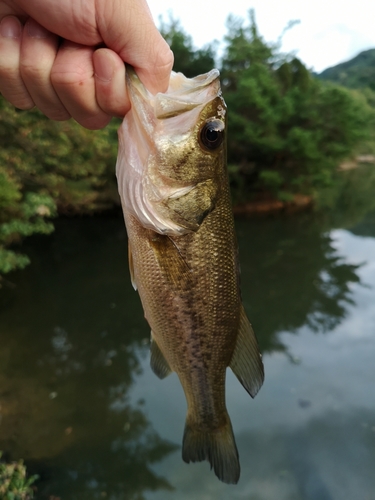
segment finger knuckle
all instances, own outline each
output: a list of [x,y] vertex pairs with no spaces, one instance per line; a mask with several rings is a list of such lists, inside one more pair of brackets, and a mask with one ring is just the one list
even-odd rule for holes
[[31,63],[21,62],[20,67],[20,72],[23,80],[36,82],[45,80],[49,76],[47,70],[43,66],[39,66]]
[[63,68],[58,67],[52,68],[51,75],[51,81],[54,86],[59,86],[82,85],[94,76],[93,75],[89,75],[87,71],[78,67],[70,68]]
[[155,63],[161,70],[169,72],[172,68],[174,63],[174,56],[172,51],[167,44],[164,39],[162,39],[159,46],[155,46],[155,55],[154,59]]

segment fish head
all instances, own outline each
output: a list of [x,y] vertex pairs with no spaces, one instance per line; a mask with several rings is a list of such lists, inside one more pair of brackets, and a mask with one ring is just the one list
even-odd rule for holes
[[178,235],[197,230],[204,217],[213,208],[220,189],[220,180],[226,167],[226,106],[221,93],[218,70],[189,79],[180,73],[172,73],[168,92],[154,95],[147,91],[132,69],[128,70],[127,85],[132,107],[125,119],[119,133],[120,142],[117,166],[117,174],[124,211],[133,214],[143,226],[161,234]]

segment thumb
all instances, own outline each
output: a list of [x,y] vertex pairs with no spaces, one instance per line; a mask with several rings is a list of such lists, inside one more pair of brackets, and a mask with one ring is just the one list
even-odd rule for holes
[[133,66],[142,82],[151,93],[163,92],[167,90],[174,59],[172,52],[156,27],[147,4],[145,0],[103,0],[97,2],[98,14],[97,19],[99,31],[106,46],[118,53],[122,60]]

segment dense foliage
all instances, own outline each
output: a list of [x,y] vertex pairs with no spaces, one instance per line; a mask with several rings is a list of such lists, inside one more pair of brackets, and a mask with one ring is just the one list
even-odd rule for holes
[[[298,58],[280,53],[280,43],[266,43],[258,31],[252,10],[248,22],[229,16],[228,29],[220,64],[224,96],[229,109],[228,152],[229,168],[234,199],[238,202],[256,198],[291,200],[296,193],[311,194],[318,188],[332,183],[332,176],[340,160],[356,152],[372,152],[375,144],[374,133],[375,93],[368,89],[361,93],[315,79]],[[60,213],[90,213],[108,208],[118,202],[114,173],[117,145],[117,122],[109,125],[104,131],[94,132],[85,130],[73,122],[58,123],[49,121],[37,111],[19,112],[0,99],[0,276],[14,269],[24,267],[28,262],[27,256],[18,253],[14,244],[33,233],[49,233],[54,229],[50,219]],[[207,71],[215,65],[217,41],[199,49],[195,48],[191,38],[182,28],[180,22],[170,17],[168,22],[161,22],[161,30],[175,54],[175,70],[193,76]]]
[[[0,500],[31,500],[34,496],[34,492],[32,485],[39,477],[35,475],[28,478],[26,476],[26,469],[22,461],[7,463],[0,461]],[[0,452],[0,460],[2,456],[2,452]]]
[[116,126],[110,126],[104,131],[90,132],[72,122],[59,123],[52,122],[35,110],[28,112],[18,112],[5,101],[0,99],[0,275],[16,268],[21,268],[28,264],[28,257],[6,247],[33,233],[49,233],[54,229],[50,219],[60,213],[90,213],[110,206],[116,194],[114,167],[116,155]]
[[222,62],[223,91],[229,110],[228,155],[235,191],[240,198],[248,198],[250,193],[266,196],[272,195],[285,200],[293,199],[293,193],[311,193],[313,189],[331,182],[333,173],[340,160],[350,155],[356,145],[368,138],[374,123],[374,114],[365,97],[333,84],[325,84],[315,79],[299,59],[279,53],[277,44],[267,44],[259,34],[252,11],[249,25],[244,25],[243,20],[230,17],[228,23],[227,45]]
[[375,49],[371,49],[364,51],[348,61],[341,63],[333,67],[328,68],[320,73],[317,77],[322,80],[328,80],[353,89],[369,88],[375,91]]

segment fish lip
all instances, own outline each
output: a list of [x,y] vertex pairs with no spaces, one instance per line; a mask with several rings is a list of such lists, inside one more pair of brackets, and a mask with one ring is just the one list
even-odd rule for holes
[[217,96],[221,96],[220,79],[220,73],[218,69],[213,69],[208,72],[189,79],[181,73],[171,72],[170,82],[168,89],[164,94],[160,92],[154,95],[148,91],[139,78],[132,66],[126,64],[126,77],[129,90],[131,94],[131,101],[137,102],[140,107],[150,106],[153,110],[154,118],[159,120],[174,117],[202,106],[206,104]]
[[[208,72],[197,76],[192,78],[188,78],[181,73],[172,72],[171,81],[168,91],[169,94],[185,94],[189,92],[195,92],[207,87],[220,78],[220,73],[218,69],[213,69]],[[178,86],[178,88],[174,90],[173,87],[173,80],[178,78],[180,81],[183,80],[183,84]]]
[[[220,73],[218,69],[215,68],[206,73],[198,75],[192,78],[188,78],[180,72],[173,72],[172,70],[168,89],[165,93],[159,92],[153,97],[159,95],[179,95],[198,91],[212,84],[216,80],[218,80],[218,86],[220,89]],[[153,94],[149,91],[148,91],[139,78],[132,65],[126,64],[126,77],[130,84],[137,88],[145,98],[149,99]],[[178,84],[174,85],[173,86],[174,80],[178,81]]]

